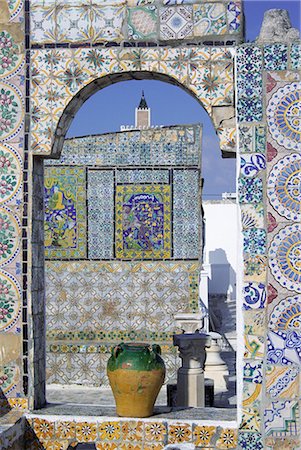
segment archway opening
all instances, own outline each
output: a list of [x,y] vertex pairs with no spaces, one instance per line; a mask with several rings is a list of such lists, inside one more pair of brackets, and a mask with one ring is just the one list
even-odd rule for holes
[[[138,84],[136,97],[132,102],[132,116],[143,89],[155,117],[156,109],[149,94],[160,85],[169,90],[163,98],[160,93],[161,104],[169,104],[169,111],[174,111],[173,102],[177,102],[175,90],[189,99],[183,119],[176,115],[171,121],[167,109],[166,120],[159,117],[153,127],[144,129],[126,128],[122,131],[103,129],[96,134],[82,130],[74,132],[79,126],[75,119],[63,144],[60,159],[45,161],[46,219],[45,237],[46,253],[46,285],[48,381],[52,384],[59,384],[50,394],[52,400],[62,395],[62,385],[72,384],[98,386],[105,383],[105,367],[111,346],[121,340],[142,338],[150,339],[149,331],[157,333],[150,336],[153,341],[160,334],[158,343],[171,350],[171,336],[177,327],[171,325],[176,312],[194,303],[193,312],[197,311],[204,302],[199,303],[200,274],[202,267],[202,247],[200,190],[201,168],[200,160],[201,152],[200,136],[201,128],[197,123],[205,121],[206,129],[211,131],[203,136],[208,153],[214,145],[217,154],[218,141],[207,114],[200,115],[199,103],[177,88],[161,82],[132,82],[126,84]],[[158,253],[152,246],[152,253],[130,252],[126,255],[118,252],[116,226],[118,219],[116,209],[117,193],[126,187],[135,196],[137,184],[141,188],[151,185],[163,199],[163,190],[168,187],[171,206],[168,213],[174,222],[176,201],[184,211],[184,216],[179,219],[188,227],[187,238],[191,239],[188,204],[183,206],[182,200],[190,189],[194,190],[197,198],[194,212],[198,217],[197,228],[193,230],[198,236],[192,256],[176,248],[175,240],[180,238],[174,235],[175,222],[169,224],[171,244],[163,243],[170,253]],[[166,145],[165,152],[159,161],[150,159],[137,162],[130,158],[142,148],[149,149],[151,141],[159,141],[155,151],[160,152]],[[129,321],[125,320],[120,329],[116,329],[116,322],[122,323],[119,306],[125,296],[124,314],[132,307],[131,288],[140,283],[140,293],[136,292],[138,307],[132,309]],[[58,129],[58,138],[54,142],[54,149],[58,149],[76,108],[72,107],[62,116]],[[174,383],[176,370],[179,365],[174,348],[166,357],[171,375],[168,381]],[[96,189],[104,189],[111,183],[111,201],[104,191],[102,200],[92,188],[99,176],[103,177],[103,184]],[[99,252],[104,240],[97,240],[101,234],[111,234],[111,253]],[[106,101],[100,95],[118,85],[123,91],[127,86],[121,82],[89,98],[95,115],[94,99],[98,94],[100,104],[105,105]],[[73,252],[71,233],[67,236],[63,228],[71,230],[83,228],[77,236],[79,247]],[[207,155],[207,170],[212,173],[207,178],[211,180],[218,164]],[[101,292],[107,299],[99,315],[101,299],[97,293],[104,285],[109,286],[107,293]],[[155,322],[148,321],[148,330],[135,325],[149,317],[152,308]],[[161,324],[157,316],[162,314],[171,308],[168,325]],[[151,283],[159,285],[152,305],[146,298],[155,295],[149,289]],[[167,277],[160,279],[158,273],[162,272],[162,264],[168,264]],[[126,160],[121,156],[128,152],[126,146],[131,141],[132,155]],[[121,158],[108,161],[104,157],[117,152]],[[221,192],[210,192],[211,186],[207,191],[207,197],[220,197]],[[108,217],[99,221],[99,214],[103,214],[106,208],[111,211]],[[186,159],[176,160],[177,153],[187,151]],[[112,115],[116,116],[122,101],[113,108]],[[82,185],[78,190],[72,194],[73,183]],[[93,227],[101,222],[102,228],[91,231],[91,222]],[[61,240],[56,232],[58,228],[66,236]],[[85,241],[85,250],[81,253],[79,241]],[[235,182],[234,165],[232,171],[232,187]],[[48,224],[54,221],[54,228],[49,231]],[[151,265],[158,265],[158,271],[150,269]],[[184,191],[180,192],[179,186],[186,183]],[[162,159],[169,153],[171,157],[169,161]],[[71,221],[72,214],[76,216],[75,225]],[[90,108],[87,101],[81,109]],[[168,286],[169,292],[164,291],[163,284]],[[178,100],[178,105],[183,105],[183,99]],[[111,231],[104,225],[112,224]],[[174,193],[177,188],[179,192],[176,199]],[[195,119],[191,113],[191,109],[195,110]],[[144,272],[138,281],[139,271]],[[170,274],[174,272],[180,274],[174,277]],[[120,289],[122,283],[129,285]],[[212,321],[210,330],[216,325]],[[150,90],[146,83],[152,84]],[[64,213],[69,209],[70,215]],[[89,404],[89,396],[85,396]],[[234,190],[228,187],[224,190]],[[186,243],[191,248],[191,242]]]

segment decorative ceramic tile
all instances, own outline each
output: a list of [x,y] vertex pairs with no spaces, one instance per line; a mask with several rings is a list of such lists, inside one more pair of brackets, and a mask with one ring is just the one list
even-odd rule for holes
[[291,47],[291,54],[290,52],[291,63],[292,69],[299,69],[301,66],[301,44],[299,43],[293,43]]
[[92,442],[96,440],[97,434],[97,428],[95,423],[85,422],[77,422],[76,425],[76,437],[78,442]]
[[269,129],[272,136],[278,144],[289,150],[293,149],[300,150],[301,134],[298,120],[295,120],[295,114],[300,104],[300,83],[291,83],[283,86],[274,92],[269,101],[266,112]]
[[255,432],[260,432],[261,428],[261,419],[260,408],[253,408],[244,407],[242,410],[242,418],[240,426],[240,430],[244,431]]
[[299,295],[292,297],[288,297],[282,300],[275,306],[270,315],[268,326],[271,329],[294,330],[301,332],[301,296]]
[[56,423],[55,428],[56,432],[55,434],[58,439],[74,439],[75,437],[75,424],[72,422],[60,421]]
[[20,384],[20,380],[21,380],[19,367],[17,365],[11,364],[13,365],[2,366],[0,369],[0,378],[1,390],[2,396],[5,395],[5,397],[16,396],[18,390],[19,392],[21,387]]
[[11,203],[13,204],[21,190],[22,170],[22,162],[21,158],[19,154],[13,147],[6,144],[0,145],[0,157],[1,161],[0,166],[0,203]]
[[63,5],[56,8],[56,40],[59,42],[82,42],[89,41],[91,37],[90,35],[91,25],[91,15],[89,6],[75,6],[66,4],[68,5]]
[[103,440],[119,440],[121,436],[121,426],[120,422],[112,421],[108,422],[102,422],[99,426],[98,430],[100,439]]
[[157,20],[157,7],[154,5],[148,5],[144,6],[139,6],[131,8],[128,8],[128,30],[129,38],[136,40],[150,40],[156,38]]
[[[213,106],[225,105],[229,105],[233,104],[233,85],[232,81],[233,77],[233,66],[232,61],[226,62],[221,62],[214,64],[213,62],[211,65],[210,80],[211,81],[210,86],[211,100]],[[208,84],[207,85],[207,89],[209,89]]]
[[145,441],[148,442],[148,441],[153,442],[165,442],[166,440],[167,431],[167,427],[166,423],[162,422],[149,422],[144,424],[145,436]]
[[195,170],[174,170],[173,175],[174,188],[173,197],[173,228],[174,258],[194,259],[198,259],[200,254],[200,245],[201,217],[199,207],[199,200],[200,196],[199,187],[199,171]]
[[54,436],[54,424],[50,421],[45,419],[35,418],[34,417],[33,424],[33,428],[36,435],[39,439],[46,440],[52,439]]
[[266,289],[265,284],[261,283],[256,283],[250,282],[244,284],[243,291],[243,307],[245,310],[256,309],[261,309],[265,307],[267,298],[266,293]]
[[18,321],[21,315],[22,306],[21,303],[21,288],[17,280],[10,274],[2,270],[0,274],[0,331],[5,332],[10,331],[15,325]]
[[273,44],[264,46],[264,70],[286,70],[288,61],[288,46],[285,44]]
[[116,41],[118,42],[124,38],[122,27],[125,20],[126,14],[126,8],[124,3],[119,5],[112,1],[112,5],[108,4],[102,4],[99,6],[92,6],[91,10],[92,18],[91,23],[92,39],[94,42],[111,41]]
[[156,183],[163,184],[161,183],[169,184],[169,170],[151,169],[147,169],[141,170],[137,169],[133,170],[129,169],[127,170],[116,170],[116,180],[117,184],[150,183]]
[[134,421],[130,421],[124,422],[123,421],[121,429],[122,437],[122,441],[130,441],[141,442],[143,438],[143,422],[141,421],[136,421],[132,420]]
[[160,9],[160,39],[164,40],[183,39],[187,38],[192,37],[193,33],[192,6],[188,5],[184,6],[177,6],[171,7],[167,6]]
[[254,310],[244,311],[244,326],[245,334],[250,335],[252,335],[263,336],[265,331],[265,322],[266,314],[264,310],[262,309],[257,309],[259,310]]
[[86,254],[86,202],[85,196],[86,180],[84,168],[66,167],[57,168],[45,167],[45,256],[57,258],[85,258]]
[[216,448],[219,449],[235,449],[237,446],[237,430],[228,428],[223,428],[220,432],[219,438],[216,442]]
[[284,398],[289,399],[297,398],[299,393],[299,371],[297,367],[282,367],[271,365],[267,366],[266,375],[266,390],[271,398]]
[[262,99],[259,97],[254,97],[250,98],[241,96],[238,99],[237,109],[239,122],[261,122],[263,115],[263,110]]
[[301,226],[298,224],[293,224],[281,229],[278,234],[275,235],[269,249],[269,265],[272,273],[276,280],[284,287],[290,290],[301,292],[301,286],[300,259],[301,231]]
[[[0,221],[1,225],[0,234],[0,265],[2,266],[10,264],[16,257],[20,250],[19,246],[20,242],[20,224],[19,219],[16,215],[12,214],[11,210],[4,206],[0,210]],[[13,277],[11,281],[14,281]]]
[[257,204],[242,204],[240,205],[241,215],[241,222],[243,230],[247,230],[253,228],[264,228],[264,210],[262,202]]
[[265,139],[265,127],[252,125],[239,125],[239,147],[241,153],[252,153],[254,152],[265,153],[266,144]]
[[179,424],[168,425],[168,443],[170,444],[187,442],[191,442],[192,434],[191,425],[179,423]]
[[263,191],[262,180],[258,178],[253,179],[251,178],[239,178],[238,183],[238,187],[239,203],[262,203],[263,197]]
[[250,72],[255,73],[261,72],[263,67],[262,63],[263,59],[262,54],[262,49],[253,45],[246,44],[241,46],[237,50],[237,64],[239,72],[238,71],[238,76],[243,78],[243,74]]
[[261,450],[264,448],[263,443],[262,436],[260,433],[248,432],[239,432],[238,439],[238,444],[240,449],[243,450]]
[[193,429],[194,443],[194,444],[199,445],[205,446],[209,446],[211,442],[212,437],[215,435],[216,431],[216,427],[214,426],[205,426],[195,425]]
[[193,4],[194,22],[193,28],[194,36],[212,35],[216,34],[221,35],[227,32],[226,18],[226,14],[225,5],[221,3],[206,3],[202,4]]
[[264,414],[264,422],[265,432],[267,436],[275,436],[279,437],[292,436],[296,436],[300,430],[299,425],[299,412],[298,403],[295,401],[273,401],[265,411]]
[[31,33],[30,35],[32,43],[41,43],[39,42],[48,43],[54,43],[56,39],[56,22],[55,9],[54,5],[47,7],[49,6],[42,7],[40,6],[36,7],[32,6],[30,9],[31,29]]
[[266,256],[256,255],[257,256],[252,256],[244,255],[244,281],[264,282],[266,278],[266,274],[267,260]]
[[248,254],[252,256],[259,255],[264,255],[266,251],[266,233],[264,229],[250,228],[243,231],[243,251]]
[[265,441],[266,446],[267,450],[280,450],[284,449],[289,450],[299,450],[300,446],[300,438],[287,437],[283,438],[268,437]]
[[162,259],[171,257],[171,233],[170,228],[171,194],[169,186],[159,185],[117,185],[116,190],[116,258],[157,258]]
[[277,213],[291,221],[301,221],[301,215],[300,191],[301,175],[301,155],[297,153],[288,155],[278,161],[273,167],[269,175],[267,183],[267,192],[270,202]]
[[274,331],[270,331],[268,334],[267,349],[267,362],[271,364],[287,365],[291,365],[295,364],[299,366],[301,361],[301,335],[295,331],[287,331],[278,330]]
[[264,338],[261,336],[250,336],[246,335],[244,336],[245,340],[245,347],[244,358],[249,359],[262,359],[264,355]]
[[1,107],[0,118],[1,127],[0,128],[0,138],[2,142],[10,140],[16,137],[22,129],[24,120],[24,104],[23,95],[20,89],[14,84],[7,82],[5,83],[0,80]]
[[0,50],[0,59],[1,63],[0,70],[0,78],[3,80],[7,80],[24,70],[24,57],[18,50],[18,45],[16,45],[10,33],[6,31],[1,31],[0,34],[1,43],[2,43]]
[[236,33],[240,29],[241,23],[241,4],[240,2],[236,2],[230,1],[227,6],[227,19],[230,33]]
[[253,177],[257,175],[258,173],[266,168],[266,160],[264,155],[260,153],[253,153],[251,154],[244,154],[240,159],[240,169],[243,176],[248,177]]
[[260,97],[262,94],[262,76],[260,72],[258,73],[248,72],[244,74],[239,76],[238,75],[237,84],[237,89],[239,93],[240,96],[249,97],[247,98]]
[[89,259],[109,259],[113,258],[114,223],[114,175],[113,171],[105,170],[107,171],[94,170],[96,171],[88,170],[88,190],[87,194],[88,200],[88,255]]

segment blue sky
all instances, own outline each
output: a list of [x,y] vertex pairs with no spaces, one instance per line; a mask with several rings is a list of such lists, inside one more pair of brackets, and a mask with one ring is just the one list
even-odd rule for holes
[[[167,125],[180,124],[203,123],[203,140],[202,175],[204,179],[203,199],[219,199],[222,192],[235,192],[235,160],[229,159],[222,159],[217,138],[213,126],[209,117],[196,100],[180,88],[163,82],[145,80],[147,81],[134,81],[120,82],[103,89],[95,94],[86,101],[75,117],[68,132],[67,137],[95,134],[119,130],[121,125],[133,125],[135,108],[138,104],[141,96],[141,91],[144,90],[146,99],[151,110],[151,119],[152,125]],[[269,1],[253,0],[244,2],[246,41],[253,41],[259,34],[264,11],[274,8],[288,10],[293,26],[300,29],[300,1]]]

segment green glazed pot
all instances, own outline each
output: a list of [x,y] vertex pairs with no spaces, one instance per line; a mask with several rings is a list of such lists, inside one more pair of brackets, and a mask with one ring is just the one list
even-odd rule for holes
[[152,415],[154,404],[164,381],[165,375],[165,365],[163,360],[160,355],[161,351],[160,346],[155,344],[151,345],[142,343],[121,343],[112,349],[112,353],[107,365],[107,372],[110,384],[115,398],[117,415],[125,417],[148,417]]

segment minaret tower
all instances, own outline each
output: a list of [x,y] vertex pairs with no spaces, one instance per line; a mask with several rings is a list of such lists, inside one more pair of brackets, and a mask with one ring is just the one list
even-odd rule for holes
[[142,91],[142,94],[140,102],[138,108],[135,109],[135,128],[139,129],[143,129],[151,127],[150,126],[150,109],[147,104],[144,95],[144,91]]

